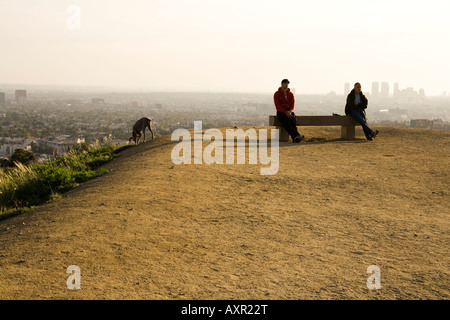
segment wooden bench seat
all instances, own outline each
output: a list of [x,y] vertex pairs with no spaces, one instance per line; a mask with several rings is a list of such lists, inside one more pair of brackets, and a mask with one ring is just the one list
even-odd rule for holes
[[[360,124],[350,116],[296,116],[297,126],[341,126],[341,139],[355,139],[355,126]],[[270,115],[269,118],[269,126],[276,126],[280,131],[280,141],[285,142],[289,142],[289,134],[284,128],[279,120],[276,115]]]

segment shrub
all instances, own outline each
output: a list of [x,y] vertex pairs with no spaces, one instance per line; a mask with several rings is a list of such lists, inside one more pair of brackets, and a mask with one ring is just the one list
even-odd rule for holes
[[10,158],[10,162],[12,163],[17,162],[27,165],[38,162],[37,161],[37,159],[34,153],[32,152],[27,151],[23,149],[16,149]]
[[21,152],[17,154],[22,156],[21,160],[30,159],[25,165],[22,161],[13,162],[15,167],[0,169],[0,219],[2,219],[21,212],[27,211],[30,207],[42,204],[52,199],[58,198],[58,195],[71,189],[84,182],[109,172],[100,166],[110,161],[117,156],[118,152],[130,146],[119,146],[110,144],[105,146],[101,146],[97,143],[93,145],[82,145],[78,148],[73,148],[68,152],[69,156],[42,164],[33,164],[32,158],[27,158],[26,154]]

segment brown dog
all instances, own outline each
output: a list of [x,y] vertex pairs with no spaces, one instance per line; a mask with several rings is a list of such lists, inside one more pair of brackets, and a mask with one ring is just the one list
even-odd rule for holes
[[130,144],[132,140],[137,144],[138,144],[143,133],[144,137],[144,143],[145,141],[145,129],[148,128],[152,134],[152,139],[154,138],[152,129],[151,128],[151,120],[148,118],[144,117],[136,121],[136,122],[133,127],[132,137],[129,138],[129,142]]

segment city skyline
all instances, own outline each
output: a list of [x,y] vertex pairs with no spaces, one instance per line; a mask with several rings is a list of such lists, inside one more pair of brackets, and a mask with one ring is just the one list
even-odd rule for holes
[[[446,81],[450,66],[447,62],[450,51],[450,46],[443,40],[450,28],[450,2],[441,0],[421,1],[360,1],[356,7],[352,1],[323,1],[311,2],[286,0],[283,7],[276,1],[211,1],[203,0],[159,2],[136,0],[132,2],[99,0],[94,3],[84,0],[73,1],[45,0],[35,3],[23,0],[0,3],[4,18],[0,21],[2,50],[0,54],[0,83],[104,87],[126,90],[217,92],[270,92],[276,90],[282,78],[288,78],[298,94],[325,94],[331,91],[341,92],[342,84],[359,82],[369,89],[374,79],[391,83],[400,82],[403,87],[424,88],[429,96],[438,96],[450,89]],[[356,24],[352,19],[356,16],[364,16]]]
[[[102,86],[87,86],[65,85],[11,84],[7,83],[0,84],[0,93],[4,94],[8,91],[10,95],[17,95],[17,91],[34,92],[50,91],[83,92],[98,92],[104,90],[105,93],[112,92],[132,93],[141,92],[147,92],[151,93],[166,92],[181,93],[185,92],[198,93],[218,93],[257,94],[271,94],[273,90],[271,91],[232,91],[190,90],[153,90],[134,88],[136,89]],[[426,89],[422,87],[417,88],[413,87],[403,87],[397,82],[390,83],[390,82],[371,81],[363,85],[363,93],[374,96],[374,85],[378,83],[378,95],[385,97],[395,97],[399,92],[407,90],[413,90],[425,96]],[[346,96],[353,88],[354,83],[346,82],[344,85],[344,91],[334,90],[331,89],[320,93],[311,93],[299,92],[299,95],[327,95],[333,92],[338,95],[342,95]],[[433,97],[445,97],[450,96],[450,92],[444,91],[439,94],[435,95],[426,94],[426,96]],[[296,94],[297,88],[291,86],[290,88],[293,93]],[[383,94],[383,85],[385,86]]]

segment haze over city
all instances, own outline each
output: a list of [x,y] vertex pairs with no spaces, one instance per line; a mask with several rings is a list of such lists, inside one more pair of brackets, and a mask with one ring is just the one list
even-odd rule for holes
[[[450,46],[445,40],[450,29],[450,2],[442,0],[420,1],[282,1],[211,1],[203,0],[181,1],[130,1],[42,0],[38,2],[20,0],[12,2],[1,2],[0,39],[0,84],[68,86],[93,86],[129,90],[171,91],[274,92],[283,78],[288,78],[298,94],[325,94],[333,90],[342,95],[344,83],[362,82],[363,90],[370,91],[372,81],[398,83],[403,88],[424,89],[427,95],[439,95],[450,90],[448,81]],[[75,12],[67,10],[72,5],[79,8],[79,28],[70,28],[69,23]]]

